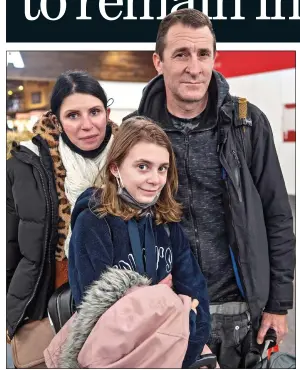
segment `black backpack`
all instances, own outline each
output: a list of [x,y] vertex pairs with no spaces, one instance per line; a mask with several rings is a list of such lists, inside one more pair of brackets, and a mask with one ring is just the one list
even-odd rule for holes
[[57,333],[71,317],[76,310],[75,303],[73,299],[70,287],[68,282],[57,288],[50,298],[48,304],[48,315],[50,322],[54,329],[55,333]]

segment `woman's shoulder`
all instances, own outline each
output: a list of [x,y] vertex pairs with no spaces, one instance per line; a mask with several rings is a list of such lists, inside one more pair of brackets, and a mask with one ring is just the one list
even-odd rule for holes
[[16,178],[26,179],[30,178],[34,179],[31,167],[34,163],[39,162],[39,157],[36,153],[36,148],[35,150],[29,149],[30,143],[28,146],[15,142],[10,145],[9,155],[7,155],[6,168],[6,172],[8,177],[12,180]]
[[21,141],[20,144],[21,147],[26,148],[38,156],[40,156],[39,150],[38,146],[34,143],[33,142],[32,140],[28,140],[24,141]]

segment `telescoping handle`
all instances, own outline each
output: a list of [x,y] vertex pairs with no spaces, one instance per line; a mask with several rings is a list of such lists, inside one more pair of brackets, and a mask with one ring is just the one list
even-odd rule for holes
[[269,328],[266,334],[264,339],[265,343],[264,351],[265,349],[265,351],[270,348],[274,347],[276,345],[277,337],[276,331],[272,328]]
[[262,357],[267,357],[269,360],[272,353],[273,352],[277,352],[279,349],[276,343],[277,341],[277,335],[275,330],[271,328],[269,328],[265,336],[264,341],[265,342],[264,349]]
[[276,345],[277,337],[276,331],[272,328],[269,328],[265,336],[265,341],[269,341],[272,342],[273,345],[272,346]]
[[193,369],[198,369],[205,366],[210,369],[216,369],[217,359],[215,355],[211,353],[212,354],[206,354],[199,356],[199,358],[188,368]]

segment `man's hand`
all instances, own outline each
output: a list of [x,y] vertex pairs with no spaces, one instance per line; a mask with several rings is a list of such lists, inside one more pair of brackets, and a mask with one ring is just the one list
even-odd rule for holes
[[277,344],[281,344],[282,341],[285,336],[288,332],[287,317],[287,315],[283,315],[273,314],[265,312],[266,313],[263,313],[261,325],[258,334],[257,338],[257,342],[258,344],[262,344],[264,340],[264,338],[269,328],[273,328],[276,332],[277,336]]

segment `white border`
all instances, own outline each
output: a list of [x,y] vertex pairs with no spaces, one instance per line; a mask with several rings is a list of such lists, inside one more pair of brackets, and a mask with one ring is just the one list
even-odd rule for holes
[[[6,51],[58,51],[63,51],[106,51],[151,51],[155,49],[155,43],[6,43]],[[250,51],[259,50],[263,51],[278,50],[282,51],[295,50],[300,50],[300,46],[299,43],[227,43],[223,42],[221,43],[217,43],[217,50],[231,51]]]
[[[2,32],[6,29],[6,1],[2,1],[0,7],[0,19],[2,31],[0,34],[0,82],[1,86],[0,91],[0,112],[1,122],[3,122],[0,132],[0,141],[1,145],[0,156],[0,163],[1,167],[0,170],[4,177],[6,173],[6,164],[4,159],[6,158],[6,85],[6,47],[5,43],[6,37],[6,31]],[[6,368],[6,340],[3,338],[6,338],[6,297],[2,300],[0,315],[1,318],[0,323],[0,331],[3,335],[0,347],[0,364],[1,368]],[[5,214],[6,205],[4,202],[5,186],[5,182],[4,180],[0,182],[1,186],[0,192],[2,195],[3,202],[1,207],[2,211],[0,214],[1,219],[0,223],[2,227],[0,234],[1,236],[0,243],[6,251],[6,240],[5,236],[6,224],[6,212]],[[1,265],[0,269],[1,273],[0,281],[1,287],[0,291],[3,292],[3,297],[6,290],[6,259],[1,258]]]

